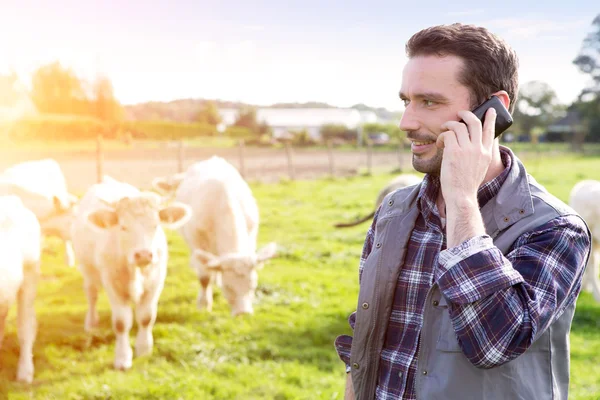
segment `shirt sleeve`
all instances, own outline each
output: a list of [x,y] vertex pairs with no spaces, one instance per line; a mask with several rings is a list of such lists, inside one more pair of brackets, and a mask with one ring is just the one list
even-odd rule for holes
[[519,356],[561,315],[565,308],[575,302],[581,289],[582,277],[590,251],[591,239],[587,227],[578,216],[561,216],[550,221],[534,231],[522,235],[515,243],[510,253],[504,256],[488,235],[475,237],[455,247],[440,252],[435,279],[448,302],[448,309],[458,340],[463,352],[474,366],[481,368],[492,368],[503,364]]
[[[362,273],[366,260],[371,252],[375,234],[375,228],[381,206],[379,206],[374,215],[374,217],[371,225],[367,232],[362,251],[359,263],[359,285],[362,275]],[[346,372],[350,372],[350,360],[352,341],[352,336],[348,335],[339,335],[335,341],[335,347],[339,357],[346,365]],[[355,311],[349,316],[348,321],[351,329],[354,330],[356,311]]]

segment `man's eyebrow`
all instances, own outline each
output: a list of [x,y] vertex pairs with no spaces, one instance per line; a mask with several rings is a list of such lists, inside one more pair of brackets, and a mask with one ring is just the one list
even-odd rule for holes
[[[415,99],[424,99],[441,103],[445,103],[449,102],[449,99],[445,96],[440,93],[434,92],[424,92],[422,93],[417,93],[413,95],[414,100]],[[407,95],[401,92],[399,94],[400,99],[404,100],[409,98],[408,97]]]

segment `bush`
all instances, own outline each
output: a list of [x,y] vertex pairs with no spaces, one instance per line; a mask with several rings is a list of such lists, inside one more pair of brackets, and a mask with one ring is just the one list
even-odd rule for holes
[[214,136],[218,133],[213,125],[197,123],[179,123],[164,121],[128,121],[119,123],[115,122],[105,122],[92,117],[63,115],[52,115],[42,114],[0,124],[0,131],[4,132],[5,137],[13,141],[41,140],[45,141],[56,140],[94,140],[98,135],[102,135],[105,139],[133,140],[132,139],[169,140],[188,138]]
[[164,121],[129,121],[122,124],[123,131],[130,133],[133,138],[141,139],[162,140],[172,140],[188,138],[216,136],[217,132],[216,127],[212,125],[200,123],[183,123]]
[[45,115],[41,116],[24,117],[18,120],[4,123],[7,138],[14,141],[43,140],[75,140],[94,139],[100,134],[106,138],[113,139],[117,137],[119,132],[119,128],[118,124],[105,123],[92,117],[77,116]]

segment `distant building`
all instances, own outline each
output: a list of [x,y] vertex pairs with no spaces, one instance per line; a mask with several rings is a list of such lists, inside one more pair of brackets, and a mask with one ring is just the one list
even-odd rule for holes
[[[264,122],[271,127],[275,138],[282,137],[290,131],[306,130],[310,136],[315,139],[320,139],[320,130],[323,125],[328,124],[344,125],[350,129],[357,129],[359,132],[361,126],[367,123],[375,123],[379,122],[377,114],[372,111],[361,111],[350,108],[257,108],[257,121]],[[234,123],[238,115],[238,109],[221,109],[220,112],[224,125],[228,126]]]
[[546,140],[552,142],[570,142],[576,134],[580,134],[585,131],[582,119],[579,113],[576,110],[572,109],[567,111],[567,113],[564,117],[560,118],[550,125],[548,126],[546,134]]

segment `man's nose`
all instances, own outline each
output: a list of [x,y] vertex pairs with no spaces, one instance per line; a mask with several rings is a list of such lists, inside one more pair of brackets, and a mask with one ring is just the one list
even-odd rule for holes
[[407,132],[410,131],[417,131],[420,129],[420,125],[417,119],[415,114],[410,105],[406,107],[406,108],[402,115],[399,126],[400,129]]

